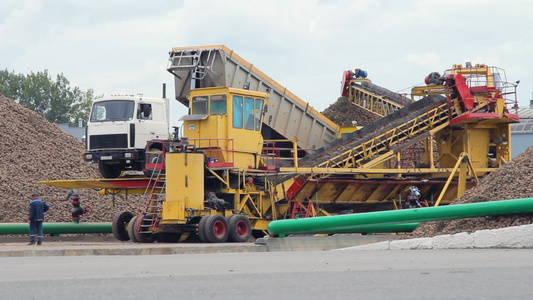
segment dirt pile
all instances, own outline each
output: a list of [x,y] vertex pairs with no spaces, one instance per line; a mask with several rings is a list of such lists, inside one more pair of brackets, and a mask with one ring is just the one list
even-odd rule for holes
[[[452,204],[459,204],[525,198],[529,198],[533,197],[533,147],[530,147],[510,163],[502,167],[483,178],[477,186],[467,190],[463,196],[455,200]],[[429,237],[444,234],[452,234],[462,232],[473,232],[477,230],[488,229],[492,229],[529,224],[533,224],[533,214],[520,214],[522,215],[499,216],[429,222],[421,225],[412,233],[410,237]]]
[[342,127],[354,126],[352,122],[355,121],[357,126],[364,126],[369,124],[381,118],[376,114],[362,108],[350,102],[344,97],[340,97],[336,102],[332,104],[321,113],[338,125]]
[[[37,192],[52,207],[45,217],[47,222],[71,222],[71,214],[72,206],[71,202],[65,200],[67,189],[54,187],[37,183],[42,180],[78,179],[101,178],[96,165],[90,165],[82,161],[82,155],[84,151],[84,143],[65,133],[57,126],[49,122],[38,114],[16,103],[12,100],[0,95],[0,152],[3,158],[0,168],[0,223],[27,222],[27,212],[31,194]],[[114,206],[112,196],[99,196],[95,190],[79,190],[82,206],[91,205],[94,213],[90,216],[82,216],[82,221],[91,222],[109,222],[118,211],[125,210],[134,211],[139,204],[140,198],[129,196],[127,200],[122,196],[116,196]]]

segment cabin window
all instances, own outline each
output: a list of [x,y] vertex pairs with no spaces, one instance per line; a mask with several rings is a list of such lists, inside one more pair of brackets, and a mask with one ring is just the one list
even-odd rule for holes
[[227,106],[226,95],[212,95],[210,99],[211,99],[210,114],[213,115],[225,115],[227,111]]
[[134,101],[124,100],[111,100],[107,101],[100,101],[93,104],[90,121],[93,122],[116,121],[125,121],[132,120],[134,116],[135,105]]
[[263,104],[263,100],[261,99],[255,99],[255,108],[254,112],[255,118],[255,130],[258,131],[260,130],[261,124],[261,116]]
[[237,95],[233,96],[233,127],[236,128],[243,128],[243,97],[241,96],[235,96]]
[[254,128],[254,99],[250,97],[245,97],[244,104],[244,119],[245,129],[253,130]]
[[192,98],[192,114],[207,115],[208,113],[208,96],[197,96]]
[[137,112],[137,118],[141,120],[152,120],[152,105],[143,103],[144,104],[140,104],[138,109]]

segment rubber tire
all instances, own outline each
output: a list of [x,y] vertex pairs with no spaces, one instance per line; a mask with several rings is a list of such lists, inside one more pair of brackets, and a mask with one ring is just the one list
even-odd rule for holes
[[157,235],[157,240],[161,243],[177,243],[180,241],[182,234],[180,233],[158,232],[160,233],[155,234]]
[[205,230],[204,232],[207,242],[214,243],[221,243],[226,242],[229,233],[227,219],[221,215],[216,214],[212,215],[207,215],[204,228]]
[[137,228],[141,229],[138,226],[140,221],[144,221],[139,217],[138,217],[135,222],[134,227],[134,235],[137,241],[141,243],[152,243],[155,241],[156,237],[156,235],[151,233],[140,233],[137,229]]
[[116,214],[112,221],[112,232],[114,236],[117,240],[123,241],[127,241],[130,240],[127,229],[127,225],[134,216],[134,214],[128,211],[123,211],[117,214]]
[[198,224],[198,236],[200,240],[200,241],[205,243],[208,242],[206,238],[205,231],[205,224],[209,216],[210,215],[206,215],[201,218]]
[[227,217],[228,223],[228,241],[233,242],[237,242],[241,243],[246,242],[250,239],[252,234],[251,225],[249,218],[244,215],[231,215]]
[[138,216],[134,216],[129,222],[127,229],[128,235],[131,241],[137,243],[139,242],[136,238],[134,230],[135,224],[138,218]]
[[119,177],[122,172],[119,165],[113,165],[100,162],[99,163],[99,171],[103,178],[115,178]]

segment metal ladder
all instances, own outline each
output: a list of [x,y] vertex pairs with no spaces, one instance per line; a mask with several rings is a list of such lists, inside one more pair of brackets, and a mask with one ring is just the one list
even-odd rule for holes
[[[147,186],[144,194],[146,198],[146,202],[144,207],[141,211],[142,221],[138,223],[140,227],[138,230],[141,233],[150,233],[158,226],[160,219],[159,214],[161,210],[161,203],[166,200],[164,196],[166,194],[164,193],[166,186],[166,180],[162,179],[163,169],[165,168],[157,168],[156,171],[152,172],[149,182]],[[161,154],[159,154],[158,159],[160,159]],[[159,188],[159,192],[155,190]]]
[[[206,50],[198,49],[199,50],[182,51],[173,53],[169,60],[169,65],[167,69],[172,71],[176,76],[175,72],[180,71],[184,71],[188,70],[192,71],[191,79],[200,80],[204,79],[208,71],[212,69],[212,63],[213,65],[216,52],[214,49],[210,49]],[[201,64],[201,59],[203,56],[205,59],[206,65]],[[207,56],[202,54],[207,51]]]

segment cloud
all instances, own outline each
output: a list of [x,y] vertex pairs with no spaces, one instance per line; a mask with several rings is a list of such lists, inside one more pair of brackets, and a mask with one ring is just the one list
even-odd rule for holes
[[394,91],[404,90],[423,81],[428,72],[435,71],[443,72],[454,64],[487,59],[484,63],[495,64],[507,70],[509,76],[519,76],[522,81],[520,90],[524,89],[524,106],[533,88],[533,84],[526,79],[532,66],[528,51],[532,45],[524,36],[533,10],[533,3],[516,1],[499,2],[473,1],[398,1],[342,0],[332,1],[310,0],[237,1],[227,2],[211,0],[155,1],[126,1],[88,2],[71,0],[57,1],[3,1],[0,5],[0,67],[24,73],[46,69],[52,74],[62,72],[73,83],[83,89],[93,88],[96,94],[111,94],[117,91],[140,92],[146,95],[160,96],[161,84],[165,81],[173,94],[172,77],[166,70],[168,51],[174,46],[186,46],[224,44],[314,107],[321,111],[338,98],[341,72],[359,67],[367,70],[373,82]]
[[439,53],[431,52],[426,52],[428,53],[412,54],[408,54],[406,57],[407,62],[416,66],[421,67],[427,67],[431,68],[432,67],[436,69],[443,67],[438,54]]

